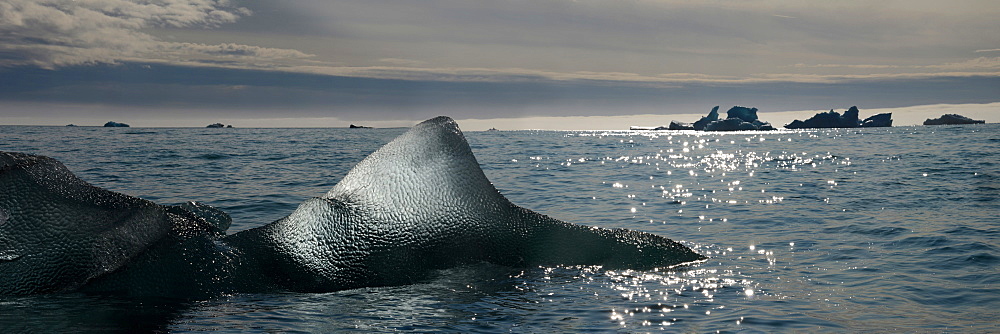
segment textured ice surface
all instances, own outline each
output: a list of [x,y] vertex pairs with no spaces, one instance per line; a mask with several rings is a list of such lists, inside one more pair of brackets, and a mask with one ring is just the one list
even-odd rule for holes
[[0,221],[0,294],[24,294],[78,290],[145,295],[208,295],[226,292],[290,290],[303,291],[328,291],[358,287],[412,283],[439,269],[483,261],[510,266],[589,264],[618,268],[648,268],[673,265],[704,259],[687,247],[660,236],[623,229],[608,230],[565,223],[512,204],[497,191],[483,173],[461,131],[451,118],[439,117],[418,124],[359,163],[324,196],[307,200],[288,216],[268,225],[223,237],[230,222],[227,214],[204,204],[190,203],[179,206],[163,206],[85,184],[54,159],[17,153],[0,153],[0,210],[6,218]]
[[232,239],[241,245],[266,244],[269,251],[260,257],[269,261],[265,266],[283,269],[277,274],[293,290],[326,290],[352,287],[409,283],[421,278],[432,270],[481,261],[513,266],[548,264],[598,264],[613,267],[644,267],[665,266],[703,259],[688,248],[665,238],[635,231],[600,229],[565,223],[514,205],[501,195],[485,176],[457,125],[446,116],[422,122],[369,156],[352,169],[342,181],[321,198],[308,200],[289,216],[270,225],[234,235]]
[[0,262],[0,294],[18,294],[61,291],[76,289],[94,278],[118,269],[153,243],[170,233],[176,217],[171,215],[162,207],[151,202],[94,187],[77,178],[60,163],[52,158],[16,153],[0,152],[0,206],[5,216],[0,227],[0,251],[5,262]]

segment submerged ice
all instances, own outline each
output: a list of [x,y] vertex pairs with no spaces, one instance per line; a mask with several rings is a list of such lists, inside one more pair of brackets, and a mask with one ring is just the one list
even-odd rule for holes
[[417,125],[360,162],[326,195],[306,200],[291,214],[268,225],[226,236],[230,220],[224,212],[198,202],[169,207],[95,187],[77,178],[55,159],[27,154],[0,152],[0,184],[6,190],[0,194],[0,256],[0,294],[31,294],[80,290],[141,295],[185,296],[258,291],[327,291],[369,286],[404,284],[422,279],[437,269],[481,261],[510,266],[594,264],[615,268],[647,268],[676,265],[705,258],[683,245],[657,235],[622,229],[605,229],[569,224],[517,206],[502,196],[486,178],[458,126],[448,117],[438,117]]

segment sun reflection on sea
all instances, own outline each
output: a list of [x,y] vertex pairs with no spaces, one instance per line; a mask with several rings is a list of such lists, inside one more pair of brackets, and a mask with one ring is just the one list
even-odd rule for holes
[[[845,182],[837,178],[819,179],[813,184],[783,182],[778,173],[800,173],[830,166],[851,166],[850,158],[836,156],[828,152],[807,152],[781,148],[781,144],[793,142],[793,137],[814,136],[809,132],[778,131],[769,133],[716,133],[633,131],[570,132],[567,137],[595,138],[594,145],[601,145],[609,138],[618,146],[617,155],[580,155],[542,159],[529,156],[523,158],[539,169],[584,168],[575,172],[591,175],[606,175],[599,188],[573,183],[599,205],[624,211],[628,221],[693,230],[703,234],[758,218],[733,213],[745,212],[755,205],[782,206],[791,198],[799,198],[799,188],[824,187],[831,190]],[[625,270],[602,271],[598,268],[576,268],[590,285],[596,285],[594,295],[604,297],[611,293],[618,300],[608,303],[608,319],[627,331],[662,330],[691,319],[717,318],[738,326],[754,319],[746,311],[752,303],[788,297],[774,291],[769,284],[755,281],[752,273],[783,271],[783,256],[793,256],[796,249],[794,240],[746,240],[744,245],[686,244],[710,259],[701,263],[649,271]],[[824,194],[822,203],[831,203],[834,194]],[[664,236],[673,237],[667,229]]]

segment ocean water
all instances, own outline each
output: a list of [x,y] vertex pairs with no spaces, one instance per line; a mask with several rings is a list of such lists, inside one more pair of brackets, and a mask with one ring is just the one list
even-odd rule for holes
[[[497,188],[514,203],[561,220],[595,226],[641,230],[677,240],[710,257],[706,262],[674,268],[611,271],[596,267],[510,268],[485,264],[446,269],[417,284],[319,293],[234,294],[203,300],[123,297],[75,293],[0,298],[0,332],[188,332],[207,331],[238,332],[635,332],[1000,332],[1000,151],[1000,124],[981,125],[722,133],[655,131],[520,131],[465,133],[484,171]],[[326,193],[356,163],[406,129],[238,129],[54,127],[0,126],[0,150],[46,155],[58,159],[81,178],[97,186],[165,204],[200,201],[223,209],[234,218],[230,233],[266,224],[291,212],[303,200]]]

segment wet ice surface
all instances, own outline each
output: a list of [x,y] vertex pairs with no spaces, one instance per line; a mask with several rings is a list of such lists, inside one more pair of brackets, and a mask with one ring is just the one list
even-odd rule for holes
[[[201,301],[171,301],[76,295],[1,298],[0,328],[135,329],[262,331],[511,331],[520,332],[695,331],[797,331],[923,330],[995,331],[1000,301],[996,217],[1000,212],[1000,126],[975,126],[724,133],[629,131],[591,132],[513,131],[466,133],[478,159],[493,184],[514,203],[565,221],[598,226],[637,229],[680,241],[712,259],[699,264],[648,271],[608,271],[595,267],[512,268],[478,265],[447,270],[420,284],[313,294],[242,294]],[[290,213],[303,199],[324,194],[358,161],[404,130],[388,129],[361,132],[336,129],[137,129],[2,127],[0,149],[56,157],[85,180],[99,186],[169,205],[194,200],[217,206],[234,216],[231,231],[257,227]]]

